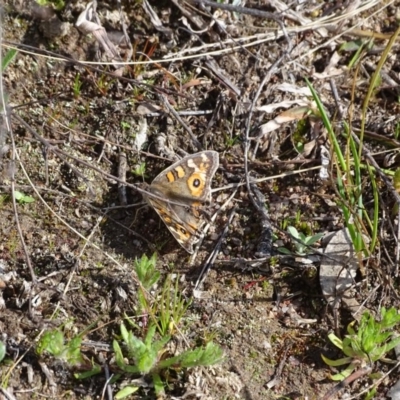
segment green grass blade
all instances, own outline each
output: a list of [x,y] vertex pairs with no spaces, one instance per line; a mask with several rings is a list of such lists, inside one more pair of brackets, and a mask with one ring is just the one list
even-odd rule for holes
[[11,62],[14,60],[18,52],[18,50],[14,49],[10,49],[4,56],[2,59],[1,66],[1,73],[3,73]]

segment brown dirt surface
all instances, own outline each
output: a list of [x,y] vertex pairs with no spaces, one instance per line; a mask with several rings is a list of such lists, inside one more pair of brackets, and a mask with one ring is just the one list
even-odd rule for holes
[[[172,355],[213,341],[224,349],[224,362],[208,367],[176,368],[163,375],[166,399],[321,399],[337,384],[328,378],[335,372],[322,361],[321,354],[333,359],[343,357],[327,338],[330,330],[344,336],[346,325],[358,316],[346,301],[331,306],[322,293],[318,272],[321,260],[315,256],[308,265],[298,258],[278,256],[277,247],[296,248],[286,229],[291,225],[308,234],[336,232],[346,226],[336,185],[337,165],[331,140],[316,111],[304,78],[310,79],[329,115],[341,147],[346,149],[345,122],[356,135],[360,133],[363,103],[372,76],[398,26],[399,16],[396,1],[329,2],[247,1],[244,7],[270,14],[253,15],[203,6],[197,2],[148,0],[147,11],[142,0],[115,2],[98,2],[92,21],[96,28],[90,32],[75,25],[88,3],[67,0],[60,11],[28,2],[5,0],[2,7],[2,59],[16,49],[16,56],[3,70],[3,100],[7,105],[8,121],[2,113],[0,144],[0,339],[6,346],[6,358],[0,363],[1,383],[0,399],[48,398],[53,399],[111,399],[127,382],[134,381],[140,388],[130,399],[156,399],[149,376],[124,376],[107,386],[108,377],[119,374],[112,348],[113,339],[120,339],[120,323],[130,316],[135,322],[134,335],[145,338],[149,320],[138,304],[139,283],[134,267],[135,259],[157,252],[157,270],[161,272],[161,280],[149,295],[156,295],[168,275],[190,304],[165,351]],[[201,211],[204,219],[218,211],[196,257],[191,257],[179,246],[153,209],[144,205],[140,192],[162,171],[180,157],[206,149],[218,151],[221,163],[213,180],[212,205]],[[371,255],[360,259],[349,293],[359,307],[378,314],[381,306],[398,308],[397,214],[393,212],[396,193],[387,181],[364,168],[361,182],[364,208],[371,218],[374,208],[373,183],[379,187],[379,237]],[[362,162],[370,155],[390,179],[397,167],[400,129],[398,36],[389,52],[366,112]],[[58,328],[68,340],[81,333],[84,362],[75,367],[60,357],[38,352],[38,342],[45,333]],[[362,393],[373,381],[363,375],[329,397],[341,399]],[[392,372],[380,384],[374,398],[385,398],[397,379]],[[88,371],[92,362],[101,366],[101,373],[79,381],[73,373]],[[331,161],[327,168],[329,179],[320,179],[322,150],[326,149]],[[211,253],[212,261],[200,289],[192,290]],[[384,374],[390,370],[386,363],[373,363],[373,371]],[[270,233],[269,223],[273,232],[273,257],[267,254]],[[13,202],[13,191],[34,198]],[[250,192],[245,184],[246,172],[257,187]],[[318,242],[313,247],[323,252],[324,243]],[[265,204],[269,217],[267,223],[263,211]],[[144,177],[137,172],[144,164]]]

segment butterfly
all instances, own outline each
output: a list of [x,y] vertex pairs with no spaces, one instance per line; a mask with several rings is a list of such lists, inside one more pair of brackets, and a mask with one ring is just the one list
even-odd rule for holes
[[207,150],[190,155],[173,164],[160,173],[146,189],[149,194],[144,194],[145,201],[156,211],[178,243],[189,253],[193,253],[193,246],[200,240],[205,220],[201,208],[204,204],[210,202],[211,198],[211,182],[219,165],[219,154],[215,151]]

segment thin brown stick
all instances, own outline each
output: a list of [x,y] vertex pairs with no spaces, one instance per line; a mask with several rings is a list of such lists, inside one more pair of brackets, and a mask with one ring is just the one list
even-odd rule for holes
[[203,283],[208,273],[216,258],[219,253],[220,248],[222,244],[222,240],[226,237],[230,226],[235,215],[236,215],[237,207],[234,207],[231,211],[228,220],[225,225],[224,229],[220,235],[217,243],[213,251],[210,255],[207,260],[204,264],[203,268],[195,285],[195,290],[199,288]]
[[[18,232],[25,255],[25,259],[31,275],[32,280],[35,284],[37,282],[37,278],[32,265],[28,249],[25,242],[24,237],[20,223],[17,204],[15,196],[15,175],[16,153],[16,149],[13,132],[12,131],[10,117],[10,111],[6,110],[5,117],[8,130],[12,146],[12,150],[11,159],[13,166],[11,169],[11,194],[15,220]],[[29,302],[29,308],[31,308],[31,302]]]
[[160,95],[160,97],[166,107],[172,115],[182,126],[188,133],[194,145],[197,149],[198,150],[202,150],[202,148],[201,144],[193,133],[189,126],[186,124],[175,110],[170,104],[166,96],[164,95]]
[[366,367],[361,368],[342,381],[337,385],[334,387],[323,396],[322,400],[329,400],[335,396],[342,390],[352,382],[372,372],[372,368],[370,366],[366,366]]
[[[118,175],[119,179],[125,182],[126,182],[127,160],[126,153],[122,152],[119,153]],[[119,182],[118,185],[118,192],[119,200],[121,205],[125,206],[128,204],[126,192],[126,184]]]
[[249,136],[252,116],[255,105],[266,83],[269,81],[272,74],[282,62],[285,56],[286,55],[282,55],[268,70],[255,95],[252,102],[246,123],[245,139],[244,160],[245,177],[247,190],[252,203],[259,215],[261,215],[263,222],[265,219],[265,215],[263,209],[257,201],[251,187],[249,167],[248,158],[248,154],[250,146],[250,140]]
[[251,8],[236,6],[229,4],[222,3],[218,3],[214,1],[204,0],[188,0],[189,3],[193,3],[200,4],[214,8],[221,9],[228,11],[240,13],[254,16],[259,17],[271,19],[279,23],[279,24],[283,22],[273,13]]
[[221,9],[233,12],[255,16],[263,18],[271,19],[278,23],[288,44],[288,48],[291,48],[291,43],[284,24],[281,18],[278,17],[273,13],[251,8],[236,6],[229,4],[222,3],[218,3],[213,1],[205,0],[188,0],[188,2],[209,6],[214,8]]

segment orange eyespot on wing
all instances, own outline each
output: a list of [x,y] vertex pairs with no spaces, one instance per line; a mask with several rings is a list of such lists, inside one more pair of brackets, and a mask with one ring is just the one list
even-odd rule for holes
[[202,175],[204,175],[200,173],[196,172],[189,177],[187,181],[187,185],[193,197],[201,197],[204,191],[205,185],[205,180]]

